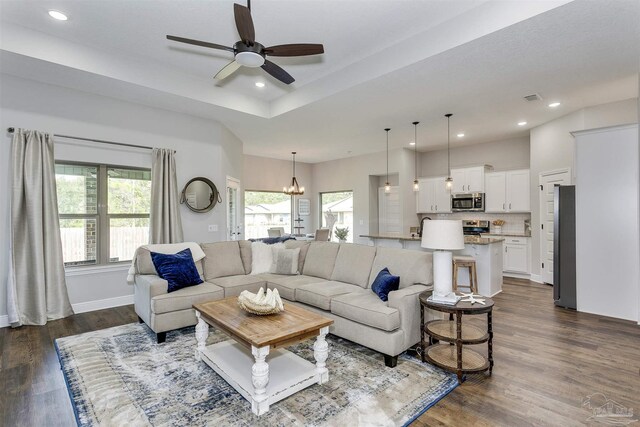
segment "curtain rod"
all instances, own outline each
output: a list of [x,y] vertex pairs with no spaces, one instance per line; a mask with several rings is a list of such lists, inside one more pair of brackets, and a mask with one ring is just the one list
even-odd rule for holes
[[[79,137],[65,135],[55,134],[53,136],[55,137],[71,139],[101,143],[114,145],[121,146],[137,148],[151,150],[154,148],[152,147],[144,146],[140,145],[125,143],[115,142],[111,141]],[[10,127],[6,130],[10,133],[14,133],[15,129],[12,127]]]

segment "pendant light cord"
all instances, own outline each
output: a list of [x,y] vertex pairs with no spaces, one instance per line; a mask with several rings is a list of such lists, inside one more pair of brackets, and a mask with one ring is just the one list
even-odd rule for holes
[[449,113],[444,115],[447,117],[447,130],[448,141],[447,145],[448,157],[448,177],[452,176],[451,175],[450,160],[450,118],[453,114]]
[[385,128],[386,134],[386,182],[387,187],[389,184],[389,138],[389,134],[390,128]]
[[420,122],[413,122],[414,128],[414,152],[415,170],[414,177],[417,182],[418,169],[417,148],[417,126]]

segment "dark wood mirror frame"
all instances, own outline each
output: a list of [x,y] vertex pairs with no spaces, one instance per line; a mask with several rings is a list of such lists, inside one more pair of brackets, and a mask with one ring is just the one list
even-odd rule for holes
[[[184,187],[181,194],[180,203],[186,205],[191,211],[200,213],[204,213],[209,211],[213,209],[217,203],[221,203],[221,196],[213,182],[207,178],[203,177],[195,177],[188,181]],[[206,207],[202,208],[198,208],[193,206],[187,201],[186,194],[187,189],[193,182],[202,182],[208,186],[211,191],[209,198],[209,203]]]

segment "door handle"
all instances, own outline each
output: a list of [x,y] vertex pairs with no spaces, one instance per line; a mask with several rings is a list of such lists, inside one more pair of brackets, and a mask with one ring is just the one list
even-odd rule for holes
[[510,210],[512,205],[510,202],[509,204],[509,208]]
[[505,253],[508,253],[508,247],[505,246]]
[[505,203],[503,203],[503,210],[506,210]]

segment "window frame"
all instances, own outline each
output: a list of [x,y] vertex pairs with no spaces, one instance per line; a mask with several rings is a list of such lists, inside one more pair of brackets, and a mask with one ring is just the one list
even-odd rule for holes
[[64,263],[65,269],[77,269],[101,267],[130,264],[132,260],[110,261],[110,220],[113,219],[146,218],[150,219],[150,212],[146,214],[109,214],[108,205],[108,169],[113,168],[138,171],[151,172],[150,168],[126,166],[102,163],[81,162],[75,161],[56,160],[54,164],[77,166],[93,167],[97,168],[97,207],[96,214],[58,214],[59,220],[64,219],[87,219],[92,218],[96,220],[96,237],[97,241],[96,250],[96,258],[95,263],[82,263],[78,264],[68,263]]

